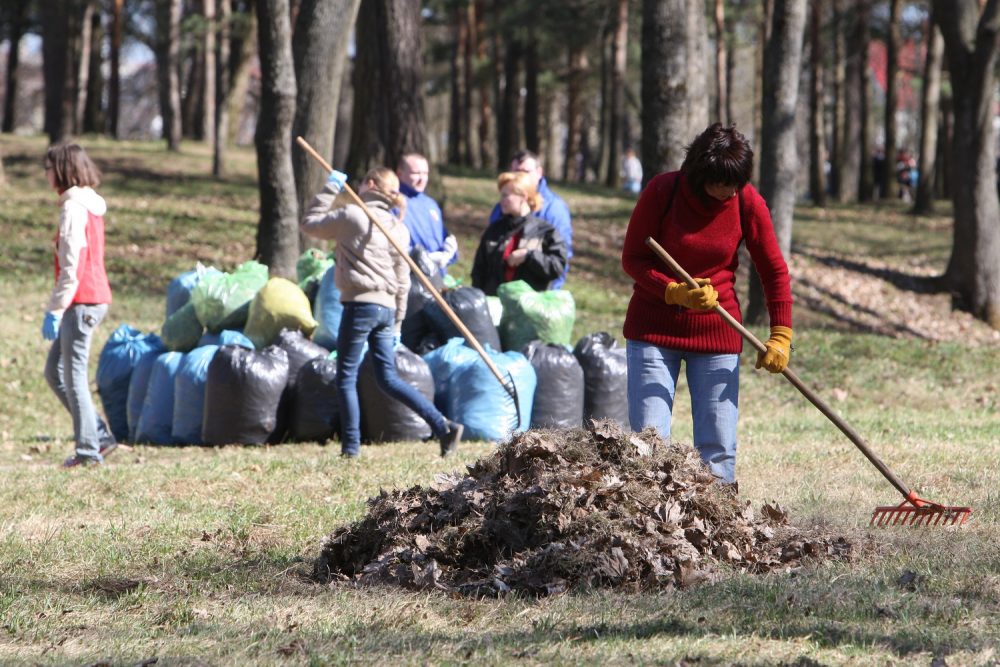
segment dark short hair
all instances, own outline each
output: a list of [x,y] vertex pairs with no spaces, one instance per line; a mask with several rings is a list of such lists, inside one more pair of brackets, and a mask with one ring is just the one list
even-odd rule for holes
[[725,126],[716,122],[699,134],[686,149],[686,156],[681,169],[694,191],[700,195],[705,195],[705,184],[721,184],[732,185],[742,188],[750,179],[753,167],[753,152],[748,141],[744,135],[735,129],[735,125]]
[[522,149],[514,153],[511,159],[511,164],[520,163],[527,159],[534,159],[539,166],[543,166],[542,161],[538,154],[530,150]]
[[74,186],[85,187],[95,187],[100,186],[101,172],[91,160],[82,147],[74,143],[69,144],[53,145],[47,151],[45,159],[45,167],[53,169],[55,184],[62,191]]

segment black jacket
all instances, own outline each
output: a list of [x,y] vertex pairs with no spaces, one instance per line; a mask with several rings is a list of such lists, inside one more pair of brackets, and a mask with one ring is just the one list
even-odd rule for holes
[[568,253],[564,240],[552,225],[532,215],[521,217],[505,215],[486,228],[481,238],[472,269],[473,286],[479,288],[488,295],[496,295],[498,286],[504,282],[506,265],[503,256],[508,243],[515,234],[522,232],[517,249],[528,248],[529,252],[524,262],[516,268],[513,280],[523,280],[537,291],[547,290],[552,282],[564,274],[568,263]]

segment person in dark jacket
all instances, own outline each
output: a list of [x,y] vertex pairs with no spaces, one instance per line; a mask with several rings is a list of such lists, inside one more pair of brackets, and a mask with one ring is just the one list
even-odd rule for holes
[[472,269],[473,286],[480,289],[487,295],[496,295],[498,287],[505,282],[522,279],[537,291],[548,290],[564,273],[568,263],[568,248],[556,228],[534,215],[541,205],[541,198],[528,175],[517,172],[503,172],[498,178],[497,183],[501,198],[501,217],[486,228],[481,238]]

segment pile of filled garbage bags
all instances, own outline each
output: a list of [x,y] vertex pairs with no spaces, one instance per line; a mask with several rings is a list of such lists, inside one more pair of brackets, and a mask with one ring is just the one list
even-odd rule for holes
[[[298,283],[268,275],[267,267],[251,260],[228,272],[199,266],[172,279],[166,291],[166,317],[159,333],[144,333],[124,323],[113,332],[100,354],[97,375],[98,391],[110,426],[119,441],[158,444],[261,444],[291,441],[320,442],[339,436],[336,378],[336,346],[342,308],[330,256],[311,248],[298,260]],[[627,425],[625,350],[604,332],[588,334],[571,344],[576,306],[568,290],[536,292],[522,280],[504,284],[496,297],[486,297],[479,289],[459,286],[448,290],[418,249],[413,256],[463,323],[480,342],[495,366],[515,388],[518,405],[420,282],[413,280],[396,363],[400,377],[434,401],[446,416],[465,425],[465,439],[502,440],[514,430],[579,426],[588,418],[613,418]],[[363,439],[372,443],[430,438],[430,428],[417,414],[380,391],[368,357],[361,365],[358,383]]]

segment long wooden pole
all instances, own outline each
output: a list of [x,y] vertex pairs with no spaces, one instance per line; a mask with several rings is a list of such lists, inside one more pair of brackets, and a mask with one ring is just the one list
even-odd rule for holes
[[[513,400],[518,414],[518,425],[521,421],[516,389],[512,376],[509,384],[472,332],[466,326],[415,262],[375,216],[353,189],[345,183],[343,190],[365,213],[370,220],[386,237],[395,250],[400,254],[410,267],[411,271],[435,300],[438,305],[460,332],[469,344],[481,357],[489,369]],[[335,169],[300,135],[295,141],[329,173]]]
[[[809,388],[805,385],[787,365],[781,374],[794,386],[840,430],[905,498],[912,501],[914,494],[887,466],[872,450],[862,437]],[[691,287],[697,289],[699,285],[651,236],[646,241],[647,246],[663,261],[670,267],[674,274],[681,278]],[[713,310],[735,329],[760,352],[767,352],[766,346],[721,306],[717,305]]]

